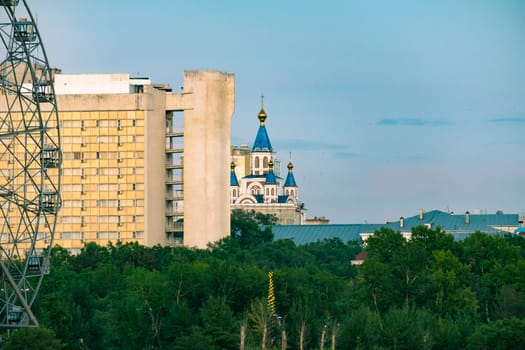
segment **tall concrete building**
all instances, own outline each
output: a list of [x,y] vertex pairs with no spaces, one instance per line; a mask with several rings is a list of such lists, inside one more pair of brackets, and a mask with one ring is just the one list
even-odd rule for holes
[[234,75],[212,71],[187,71],[184,75],[183,93],[173,93],[170,86],[152,83],[148,78],[132,78],[127,74],[56,74],[55,85],[62,137],[62,206],[56,231],[55,242],[73,252],[78,252],[86,242],[96,242],[102,245],[119,240],[123,242],[136,241],[147,246],[183,244],[187,246],[203,248],[208,244],[230,234],[230,197],[228,168],[230,161],[230,123],[234,108]]

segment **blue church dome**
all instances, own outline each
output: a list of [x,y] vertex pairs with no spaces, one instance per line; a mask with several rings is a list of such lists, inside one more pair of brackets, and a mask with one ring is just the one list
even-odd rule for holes
[[230,186],[239,186],[239,184],[235,171],[235,167],[236,167],[234,162],[232,160],[231,167],[230,184]]
[[293,173],[293,164],[290,162],[289,161],[288,168],[288,172],[284,185],[284,187],[297,187],[297,186]]
[[265,121],[267,117],[263,107],[261,105],[261,109],[258,115],[260,121],[260,125],[256,136],[252,151],[257,152],[274,152],[265,126]]

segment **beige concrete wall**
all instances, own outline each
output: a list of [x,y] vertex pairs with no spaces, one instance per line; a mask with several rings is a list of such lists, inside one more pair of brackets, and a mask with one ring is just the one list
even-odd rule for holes
[[144,150],[144,180],[145,185],[144,192],[145,197],[144,230],[144,245],[149,246],[153,246],[159,244],[164,245],[166,242],[165,233],[166,213],[166,152],[166,93],[155,89],[151,86],[145,86],[144,95],[149,96],[148,101],[148,105],[152,108],[145,109]]
[[212,71],[186,71],[184,78],[184,91],[193,95],[193,108],[184,112],[184,242],[185,246],[204,248],[210,242],[214,242],[230,234],[230,197],[229,179],[231,118],[234,110],[234,75]]
[[248,211],[253,210],[265,214],[271,214],[277,216],[277,224],[282,225],[298,225],[302,224],[302,212],[297,210],[297,206],[292,204],[251,204],[246,204],[238,205],[234,204],[230,206],[232,210],[239,209]]

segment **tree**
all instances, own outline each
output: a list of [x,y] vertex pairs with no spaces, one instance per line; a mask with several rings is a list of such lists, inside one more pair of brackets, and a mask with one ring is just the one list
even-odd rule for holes
[[428,312],[411,308],[405,306],[400,309],[396,308],[392,308],[385,314],[381,331],[383,345],[389,349],[432,349],[434,342],[431,331],[432,325],[432,317]]
[[7,340],[5,344],[2,348],[4,350],[20,350],[24,349],[39,350],[51,350],[49,349],[58,350],[65,349],[64,344],[58,339],[56,337],[53,331],[44,327],[38,327],[36,328],[23,328],[13,333]]
[[403,292],[398,288],[399,286],[393,275],[393,270],[389,264],[383,262],[375,256],[368,256],[364,263],[360,266],[357,281],[358,283],[357,288],[364,303],[372,308],[379,314],[383,313],[393,306],[401,306],[403,298]]
[[468,340],[467,349],[472,350],[500,350],[525,349],[525,320],[520,320],[516,318],[512,318],[510,319],[499,320],[486,324],[482,324],[478,326]]
[[404,285],[404,281],[400,281],[398,276],[396,276],[396,261],[404,248],[406,243],[400,232],[387,228],[381,228],[366,240],[366,249],[368,256],[364,263],[359,268],[358,278],[359,288],[363,297],[365,302],[373,308],[377,312],[381,314],[393,306],[402,306],[404,299],[404,290],[399,288],[400,285]]
[[128,349],[142,349],[150,347],[160,347],[164,333],[164,320],[167,316],[171,300],[170,295],[166,292],[169,290],[167,276],[161,274],[157,271],[149,271],[142,268],[138,268],[130,275],[126,279],[125,289],[115,294],[115,300],[112,304],[111,333],[113,344],[117,344]]
[[436,250],[454,250],[455,246],[454,239],[452,235],[447,234],[438,227],[435,230],[425,226],[417,226],[412,229],[411,243],[415,243],[420,244],[430,253]]
[[357,255],[362,249],[360,242],[356,241],[351,241],[346,244],[342,242],[340,238],[332,238],[321,241],[307,244],[303,246],[298,246],[297,248],[310,254],[318,267],[323,270],[326,270],[335,275],[349,279],[356,276],[357,270],[349,264],[342,264],[341,261],[349,261]]
[[254,300],[250,306],[250,310],[248,314],[248,318],[251,322],[252,326],[255,331],[260,337],[261,350],[265,350],[271,346],[272,317],[268,309],[267,303],[265,299],[260,298],[255,300]]
[[477,300],[475,295],[468,285],[469,281],[469,271],[468,267],[460,263],[459,259],[449,251],[435,251],[433,254],[435,261],[432,268],[432,275],[434,286],[435,298],[429,299],[430,305],[440,316],[447,315],[454,315],[462,313],[474,313],[477,308]]
[[497,293],[500,287],[504,284],[514,284],[515,280],[520,278],[521,272],[515,273],[507,273],[517,264],[519,264],[520,255],[519,248],[511,244],[504,237],[484,234],[478,231],[466,238],[462,243],[462,253],[461,258],[465,264],[469,265],[472,272],[476,277],[472,279],[471,287],[476,292],[480,308],[480,315],[487,321],[491,321],[495,315]]
[[342,324],[339,340],[338,349],[339,345],[343,349],[372,349],[374,346],[379,344],[380,338],[381,319],[378,313],[365,306],[362,306],[346,315],[346,317]]
[[368,252],[368,256],[377,258],[381,262],[386,263],[390,263],[395,256],[402,249],[406,242],[405,240],[399,231],[395,231],[389,228],[382,227],[366,240],[366,251]]
[[239,341],[237,333],[237,329],[235,320],[232,312],[223,298],[210,297],[204,304],[200,311],[203,325],[203,331],[209,338],[215,349],[237,349]]
[[93,242],[89,242],[82,249],[81,253],[72,260],[71,265],[74,270],[78,272],[84,269],[88,268],[95,269],[99,264],[106,263],[110,260],[109,252],[107,248],[100,246]]
[[266,242],[272,241],[273,235],[270,225],[274,224],[276,220],[274,216],[260,213],[253,211],[247,211],[240,209],[232,210],[231,217],[231,236],[239,240],[240,248],[252,248]]

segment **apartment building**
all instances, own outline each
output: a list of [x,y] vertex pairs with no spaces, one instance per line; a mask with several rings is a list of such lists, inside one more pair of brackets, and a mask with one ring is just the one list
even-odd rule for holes
[[61,206],[54,242],[76,253],[88,242],[95,242],[103,246],[111,242],[138,242],[147,246],[181,244],[203,248],[209,243],[229,235],[229,198],[230,122],[234,106],[234,78],[232,74],[210,71],[187,71],[184,76],[184,88],[175,94],[168,85],[152,83],[149,78],[133,78],[128,74],[55,74],[55,89],[61,125],[62,175]]

